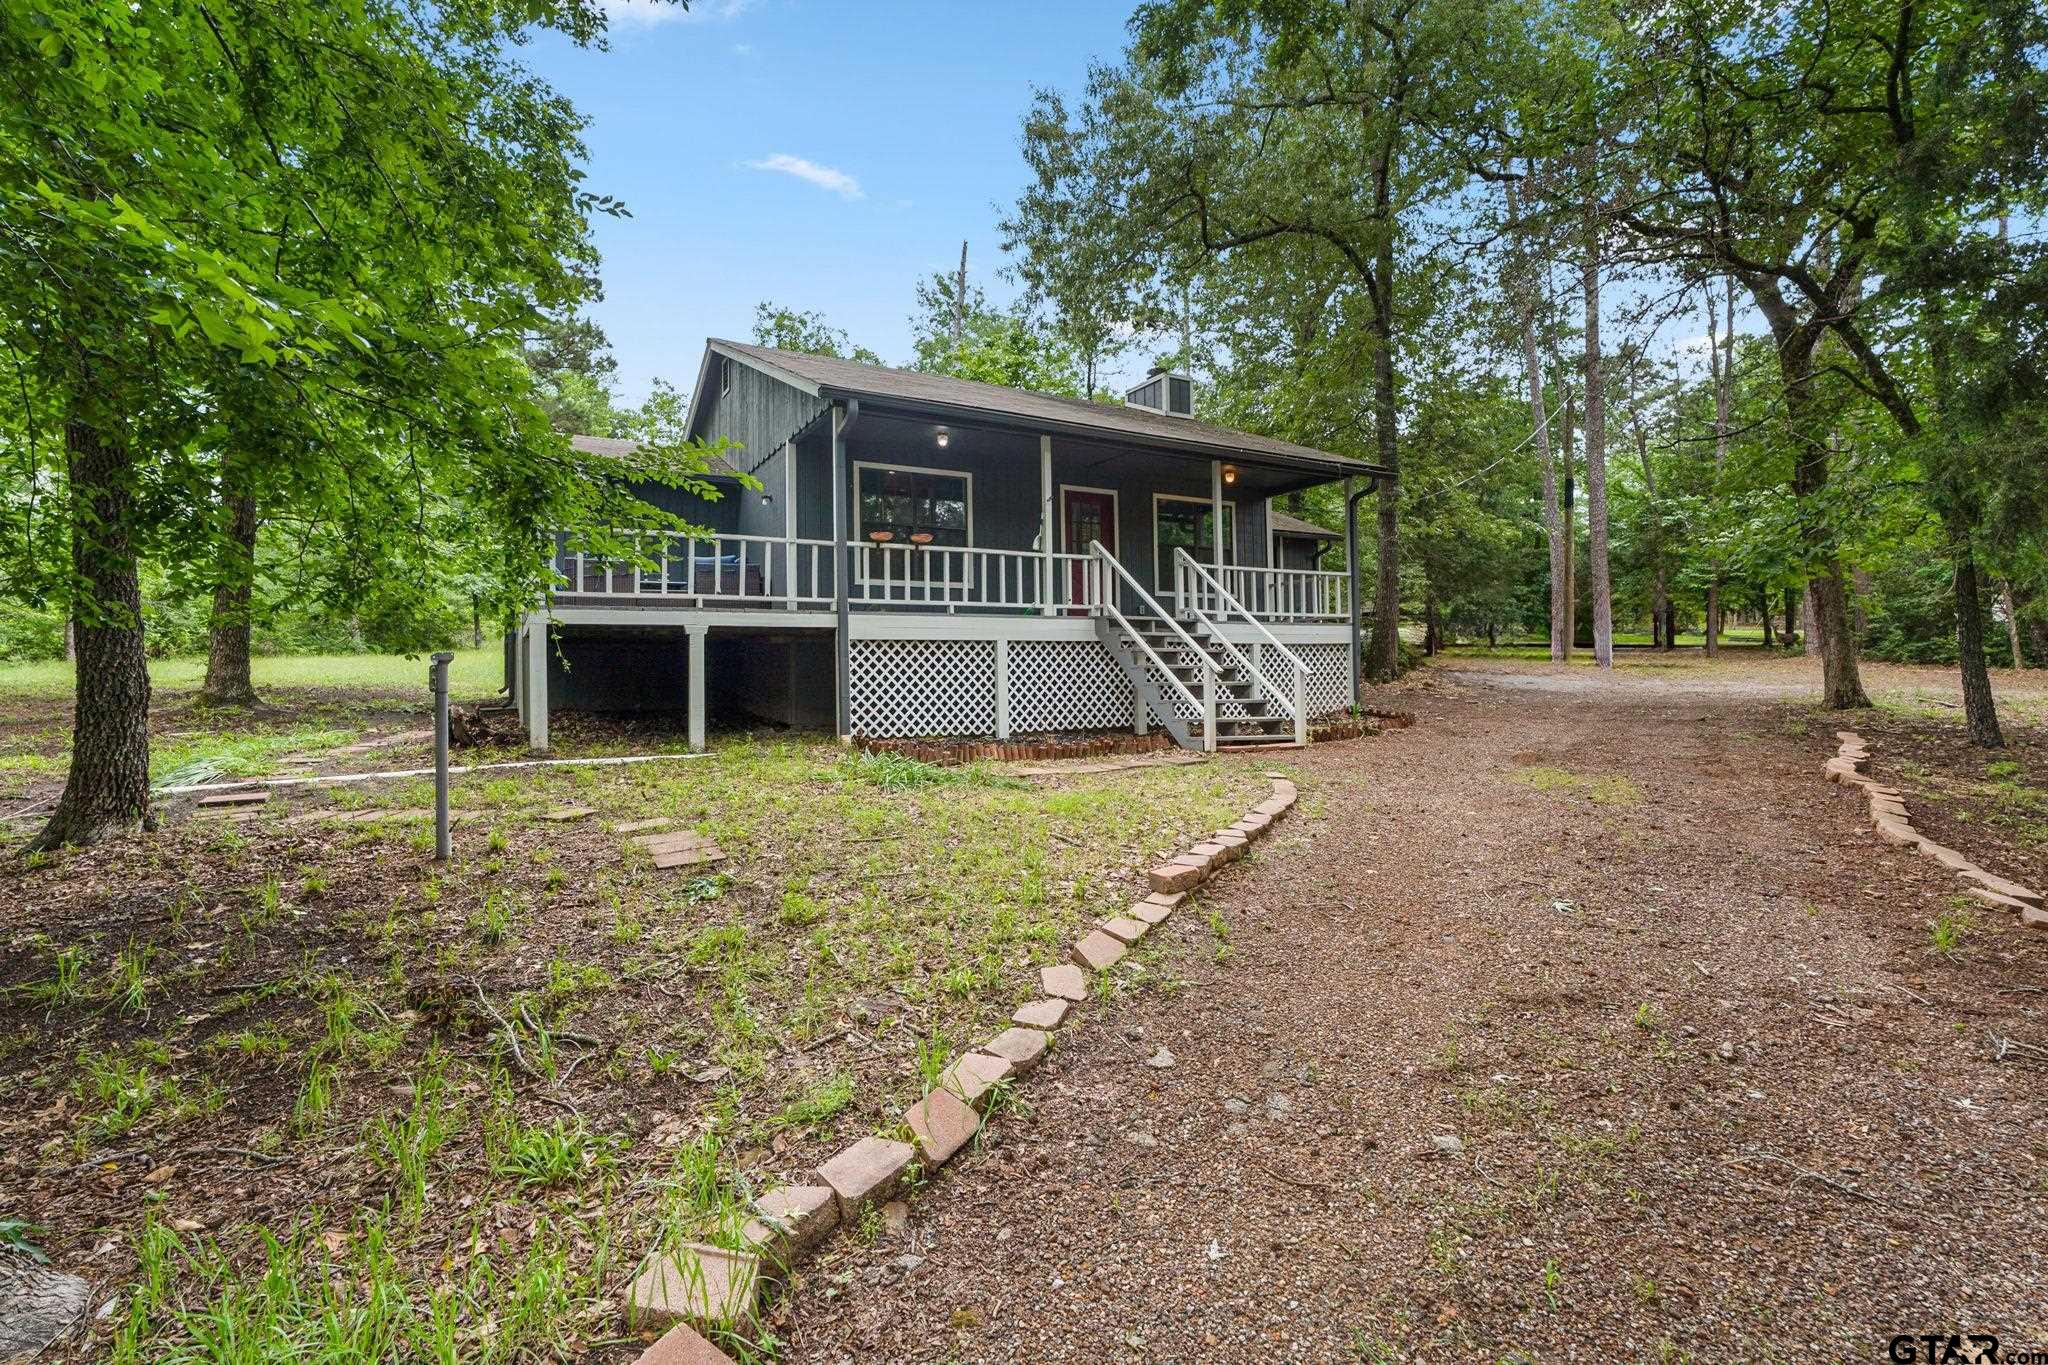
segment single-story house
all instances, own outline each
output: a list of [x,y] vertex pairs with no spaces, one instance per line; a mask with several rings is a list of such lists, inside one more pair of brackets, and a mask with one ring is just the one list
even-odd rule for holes
[[[1355,459],[1197,421],[1190,377],[1155,371],[1115,405],[720,340],[707,343],[686,422],[690,436],[734,443],[711,477],[713,500],[659,487],[636,490],[712,536],[649,535],[640,562],[606,562],[580,549],[574,527],[556,535],[553,592],[521,619],[508,649],[508,680],[534,747],[545,749],[551,709],[687,709],[692,743],[701,745],[709,705],[793,726],[831,726],[840,736],[982,736],[1160,726],[1191,748],[1304,742],[1309,718],[1347,705],[1354,684],[1348,573],[1317,567],[1331,532],[1273,511],[1272,500],[1300,489],[1384,473]],[[624,447],[579,436],[574,446],[598,458]]]

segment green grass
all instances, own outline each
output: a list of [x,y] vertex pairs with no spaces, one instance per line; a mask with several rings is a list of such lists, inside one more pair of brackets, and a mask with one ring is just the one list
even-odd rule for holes
[[[180,1167],[220,1141],[255,1152],[236,1169],[249,1195],[209,1206],[204,1234],[154,1220],[150,1201],[136,1200],[115,1228],[138,1264],[110,1346],[114,1360],[207,1360],[226,1342],[265,1344],[225,1358],[545,1359],[620,1330],[616,1282],[651,1245],[737,1237],[751,1192],[851,1136],[891,1130],[953,1056],[997,1032],[1074,935],[1139,892],[1133,872],[1233,819],[1268,790],[1255,772],[1229,764],[1148,768],[1028,785],[984,764],[948,769],[807,740],[725,742],[690,763],[479,773],[455,779],[456,857],[431,865],[417,823],[283,824],[310,809],[392,811],[425,805],[431,786],[412,780],[287,795],[249,821],[173,820],[147,843],[86,849],[38,871],[35,897],[93,927],[36,938],[25,978],[1,999],[31,1034],[75,1039],[47,1052],[32,1086],[0,1095],[0,1120],[25,1119],[21,1141],[66,1163],[144,1141]],[[180,716],[169,761],[261,764],[325,738],[240,717]],[[702,876],[660,869],[614,825],[655,816],[718,840],[729,860]],[[309,1166],[361,1187],[353,1211],[305,1206],[288,1192]],[[682,1131],[649,1141],[620,1097],[675,1119]],[[596,808],[588,819],[555,825],[536,815],[567,803]],[[51,1093],[70,1097],[62,1119],[39,1118]],[[370,951],[337,956],[331,934]],[[761,1355],[722,1339],[737,1360]],[[137,906],[168,912],[130,923]]]
[[[258,690],[312,688],[427,695],[427,658],[372,654],[261,656],[252,662],[253,679]],[[63,660],[22,663],[0,661],[0,696],[37,697],[68,697],[74,686],[74,666]],[[450,667],[451,694],[462,701],[494,695],[502,683],[503,647],[494,641],[479,649],[458,650]],[[204,656],[151,659],[148,667],[154,688],[170,690],[197,689],[205,677]]]
[[1542,792],[1567,792],[1581,794],[1596,804],[1636,806],[1644,802],[1645,794],[1640,786],[1628,777],[1617,775],[1589,777],[1553,767],[1530,766],[1513,770],[1509,775],[1512,780]]

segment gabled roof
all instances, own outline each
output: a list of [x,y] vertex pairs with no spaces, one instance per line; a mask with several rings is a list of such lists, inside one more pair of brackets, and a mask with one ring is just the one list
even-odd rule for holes
[[[611,438],[576,434],[570,436],[571,447],[576,451],[605,458],[621,459],[630,456],[638,450],[641,442],[628,438]],[[740,472],[720,456],[712,456],[706,471],[706,477],[738,477]]]
[[1343,534],[1280,511],[1276,509],[1270,513],[1269,520],[1272,530],[1279,533],[1333,540],[1341,540]]
[[1379,472],[1375,465],[1293,443],[1129,406],[1042,394],[948,376],[886,367],[713,338],[708,342],[704,374],[712,353],[728,356],[812,395],[823,399],[852,398],[952,415],[970,420],[976,415],[1067,434],[1123,441],[1213,457],[1230,457],[1328,473],[1331,478]]

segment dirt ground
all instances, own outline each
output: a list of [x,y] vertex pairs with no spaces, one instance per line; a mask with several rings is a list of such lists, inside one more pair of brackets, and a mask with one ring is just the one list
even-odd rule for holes
[[[1814,711],[1805,661],[1638,664],[1604,680],[1584,668],[1456,660],[1379,701],[1416,711],[1415,728],[1315,748],[1299,760],[1304,806],[1258,854],[1229,870],[1166,928],[1178,988],[1083,1012],[997,1133],[916,1201],[906,1229],[865,1248],[842,1240],[795,1285],[786,1361],[1883,1359],[1895,1333],[1996,1333],[2006,1352],[2048,1344],[2048,1054],[2001,1048],[2001,1039],[2048,1048],[2048,939],[1997,912],[1962,909],[1954,878],[1912,853],[1883,847],[1820,769],[1845,718]],[[1953,678],[1935,670],[1871,669],[1883,709],[1848,720],[1872,739],[1878,775],[1901,780],[1918,819],[1990,868],[2040,885],[2048,836],[2041,688],[2011,687],[2010,751],[1988,757],[1954,743]],[[1949,924],[1961,946],[1937,952],[1932,924]]]

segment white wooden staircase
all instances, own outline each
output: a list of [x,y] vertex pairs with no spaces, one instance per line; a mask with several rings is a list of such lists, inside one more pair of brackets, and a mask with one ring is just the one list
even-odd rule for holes
[[[1307,743],[1306,665],[1184,550],[1176,550],[1176,615],[1169,614],[1109,551],[1093,542],[1090,599],[1097,635],[1130,681],[1146,708],[1183,747],[1207,751],[1301,745]],[[1230,640],[1222,627],[1234,617],[1250,623],[1250,653]],[[1137,609],[1127,616],[1120,603],[1132,602]]]

